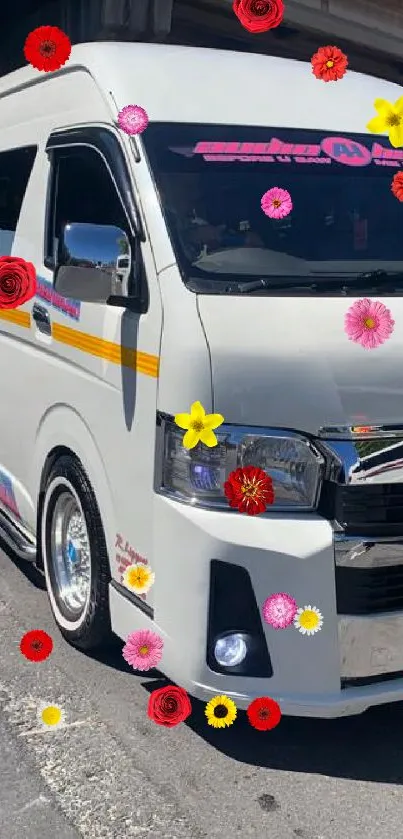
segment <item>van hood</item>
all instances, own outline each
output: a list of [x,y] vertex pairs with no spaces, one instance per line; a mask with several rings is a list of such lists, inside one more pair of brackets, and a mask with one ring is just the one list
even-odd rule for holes
[[391,424],[403,424],[403,331],[399,327],[403,319],[403,298],[378,298],[390,311],[396,325],[391,337],[378,348],[369,350],[349,340],[344,330],[344,315],[357,298],[290,297],[282,298],[268,297],[199,295],[198,301],[199,312],[210,350],[211,358],[214,411],[220,412],[228,423],[279,427],[303,431],[316,435],[321,427]]

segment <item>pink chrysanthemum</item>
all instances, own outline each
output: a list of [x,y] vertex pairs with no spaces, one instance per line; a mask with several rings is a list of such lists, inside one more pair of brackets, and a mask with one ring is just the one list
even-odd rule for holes
[[371,349],[376,348],[385,342],[391,335],[393,331],[395,323],[388,308],[383,303],[365,298],[355,302],[350,308],[345,316],[345,331],[350,341],[361,344],[364,349]]
[[261,205],[263,212],[271,218],[280,219],[285,217],[291,212],[293,205],[290,193],[286,190],[278,187],[273,187],[262,196]]
[[118,113],[118,126],[126,133],[130,135],[134,135],[142,133],[147,128],[149,121],[146,111],[141,107],[137,105],[127,105]]
[[264,620],[275,629],[283,629],[287,627],[292,623],[298,608],[297,603],[293,597],[286,593],[276,593],[269,596],[264,603],[262,609]]
[[141,671],[145,671],[156,667],[162,658],[163,641],[161,637],[149,630],[140,630],[131,633],[128,637],[122,653],[127,663],[137,670]]

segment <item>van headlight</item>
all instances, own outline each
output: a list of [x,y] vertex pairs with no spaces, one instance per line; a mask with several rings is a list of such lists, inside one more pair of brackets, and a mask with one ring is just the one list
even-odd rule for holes
[[315,448],[310,440],[301,435],[276,429],[262,429],[223,425],[215,431],[219,444],[211,449],[199,443],[193,450],[187,450],[182,445],[184,431],[176,426],[172,419],[159,416],[159,438],[156,488],[157,492],[173,497],[177,500],[203,507],[230,509],[224,493],[223,486],[230,472],[241,466],[254,465],[264,470],[272,477],[275,499],[268,511],[312,511],[316,508],[321,485],[325,462],[321,453]]

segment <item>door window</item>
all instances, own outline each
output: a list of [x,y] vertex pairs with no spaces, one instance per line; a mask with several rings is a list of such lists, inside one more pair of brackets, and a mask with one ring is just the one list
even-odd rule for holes
[[0,156],[0,255],[11,255],[14,238],[24,198],[37,152],[37,147],[33,146],[1,152]]

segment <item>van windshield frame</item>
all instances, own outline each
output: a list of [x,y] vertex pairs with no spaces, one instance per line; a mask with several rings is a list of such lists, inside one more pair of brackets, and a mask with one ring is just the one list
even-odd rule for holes
[[[403,168],[403,149],[392,149],[387,136],[307,129],[206,124],[162,123],[153,122],[141,136],[141,141],[156,188],[162,211],[182,278],[190,290],[200,293],[242,294],[248,281],[258,281],[252,292],[260,295],[296,293],[303,295],[321,293],[321,282],[325,294],[354,293],[354,281],[364,273],[370,275],[380,271],[387,272],[392,278],[385,293],[403,294],[403,238],[398,235],[403,213],[403,206],[391,191],[392,177]],[[282,218],[271,218],[261,209],[261,197],[275,186],[289,191],[293,205],[291,212]],[[366,290],[365,284],[360,283],[360,291]],[[337,281],[329,284],[329,276]]]

